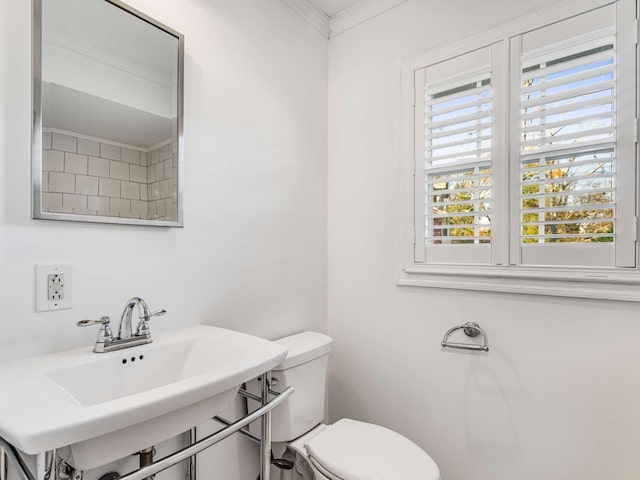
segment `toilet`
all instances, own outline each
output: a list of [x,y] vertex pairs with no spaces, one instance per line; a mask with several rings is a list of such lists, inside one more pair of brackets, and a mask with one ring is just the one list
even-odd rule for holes
[[[279,392],[292,385],[295,391],[292,396],[272,411],[272,447],[274,458],[283,460],[274,463],[288,468],[272,467],[272,480],[440,480],[439,467],[429,455],[407,438],[389,429],[376,425],[349,419],[342,419],[331,425],[322,424],[325,413],[325,394],[326,378],[329,356],[332,350],[332,338],[316,332],[304,332],[275,341],[288,347],[289,351],[284,361],[272,370],[271,389]],[[247,390],[257,395],[260,390],[260,382],[255,380],[247,384]],[[255,422],[249,427],[253,433],[260,434],[260,422]],[[254,400],[248,400],[250,412],[259,406]]]

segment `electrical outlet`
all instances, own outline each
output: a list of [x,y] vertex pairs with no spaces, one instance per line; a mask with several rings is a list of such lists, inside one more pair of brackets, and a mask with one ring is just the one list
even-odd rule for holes
[[64,274],[60,273],[58,274],[48,274],[48,300],[64,300]]
[[70,265],[36,265],[36,311],[40,312],[73,308],[71,301],[72,268]]

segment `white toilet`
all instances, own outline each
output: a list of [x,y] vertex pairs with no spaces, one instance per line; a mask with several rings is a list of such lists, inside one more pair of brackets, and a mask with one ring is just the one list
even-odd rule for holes
[[[321,424],[325,414],[325,390],[328,361],[332,346],[332,339],[328,336],[313,332],[304,332],[275,341],[289,347],[289,352],[284,361],[272,370],[272,389],[279,392],[290,385],[295,389],[293,395],[272,413],[272,429],[273,453],[276,458],[283,458],[293,463],[293,469],[285,470],[272,467],[272,480],[440,480],[439,468],[429,455],[408,439],[393,431],[380,426],[348,419],[343,419],[331,425]],[[259,394],[259,381],[254,381],[246,386],[251,393]],[[250,428],[254,433],[259,434],[260,422],[255,422]],[[255,402],[249,400],[249,409],[253,410],[258,406]]]

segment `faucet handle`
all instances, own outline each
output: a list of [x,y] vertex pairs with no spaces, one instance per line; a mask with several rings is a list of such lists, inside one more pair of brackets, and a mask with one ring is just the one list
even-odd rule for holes
[[88,319],[78,321],[76,325],[79,327],[85,327],[95,325],[101,325],[105,326],[109,324],[110,322],[110,317],[106,316],[102,316],[99,320],[86,320]]
[[87,319],[78,321],[76,325],[79,327],[84,327],[96,325],[101,325],[96,342],[96,346],[94,349],[95,352],[99,345],[100,344],[104,345],[105,342],[109,342],[113,340],[113,335],[111,329],[109,325],[110,321],[110,317],[106,316],[102,316],[99,320],[87,320]]
[[161,309],[156,311],[152,312],[145,316],[146,315],[139,316],[140,321],[139,322],[136,329],[136,336],[145,336],[150,337],[150,331],[148,322],[150,321],[151,317],[157,316],[161,316],[165,315],[168,311]]
[[160,310],[155,311],[148,314],[148,318],[143,315],[139,316],[139,319],[142,320],[147,320],[147,322],[150,318],[151,317],[158,316],[162,316],[166,314],[168,312],[164,309],[160,309]]

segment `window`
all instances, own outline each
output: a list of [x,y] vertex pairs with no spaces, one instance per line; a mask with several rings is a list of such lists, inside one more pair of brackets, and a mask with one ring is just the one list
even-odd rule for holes
[[[412,167],[407,170],[403,219],[400,284],[406,284],[546,293],[640,300],[640,276],[637,263],[636,220],[637,159],[636,0],[594,1],[567,2],[562,11],[558,6],[451,48],[451,52],[434,52],[405,66],[404,76],[412,98],[405,111],[404,129],[411,134],[411,146],[405,152]],[[611,284],[627,285],[611,297]]]
[[491,47],[475,51],[445,62],[418,70],[415,75],[416,85],[420,85],[421,94],[416,104],[416,118],[420,119],[416,126],[415,159],[424,159],[417,186],[424,195],[424,223],[420,222],[420,231],[424,231],[425,256],[431,262],[450,262],[490,260],[492,197],[492,113]]

